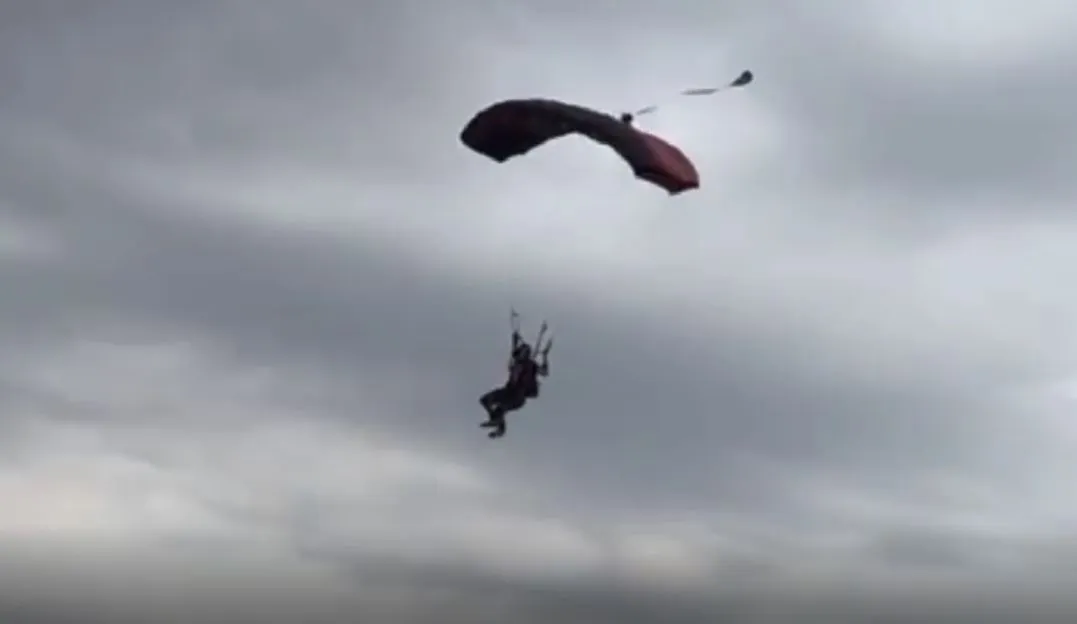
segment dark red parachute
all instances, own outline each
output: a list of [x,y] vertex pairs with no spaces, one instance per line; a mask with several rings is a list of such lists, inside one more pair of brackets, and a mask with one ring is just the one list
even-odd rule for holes
[[476,114],[463,129],[459,138],[467,147],[500,163],[524,154],[551,140],[575,133],[612,148],[631,168],[635,176],[660,187],[672,195],[699,188],[700,180],[695,166],[680,150],[662,139],[634,128],[629,117],[623,121],[602,112],[550,99],[515,99],[496,103]]

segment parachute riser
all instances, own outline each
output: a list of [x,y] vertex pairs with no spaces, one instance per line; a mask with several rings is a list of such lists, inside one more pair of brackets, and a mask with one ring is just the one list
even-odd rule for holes
[[[687,89],[682,91],[677,95],[684,96],[694,96],[709,95],[744,86],[751,83],[755,78],[751,71],[745,70],[735,79],[726,85],[717,87]],[[652,105],[640,109],[631,115],[634,117],[641,115],[651,114],[657,111],[661,107],[658,105]]]
[[[549,352],[552,346],[552,336],[547,337],[548,327],[548,323],[543,320],[535,340],[533,349],[536,354],[540,354],[545,357]],[[518,313],[514,308],[510,308],[510,327],[514,336],[520,336],[520,318]],[[544,346],[543,343],[543,338],[548,338]]]

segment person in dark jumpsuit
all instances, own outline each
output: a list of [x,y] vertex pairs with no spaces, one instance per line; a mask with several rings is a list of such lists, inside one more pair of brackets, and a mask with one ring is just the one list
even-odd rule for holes
[[505,435],[506,429],[505,414],[521,409],[529,399],[536,398],[539,393],[539,376],[547,377],[549,373],[548,352],[543,350],[540,363],[533,356],[531,345],[522,339],[518,331],[512,333],[512,354],[509,364],[509,377],[505,384],[484,394],[479,401],[488,414],[488,420],[482,423],[481,427],[494,429],[487,435],[491,438],[499,438]]

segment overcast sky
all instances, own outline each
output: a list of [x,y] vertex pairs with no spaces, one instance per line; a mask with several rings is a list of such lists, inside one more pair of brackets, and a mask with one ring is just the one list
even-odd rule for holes
[[[1077,612],[1077,289],[1077,3],[1058,0],[640,2],[477,0],[360,3],[347,0],[43,0],[0,4],[0,618],[6,623],[309,622],[729,623],[991,621],[976,614],[1070,623]],[[640,124],[682,147],[698,164],[703,188],[674,198],[635,178],[611,150],[570,137],[500,166],[465,149],[457,137],[470,115],[497,99],[539,95],[616,111],[659,102],[666,106]],[[492,443],[480,428],[479,394],[503,381],[510,305],[521,310],[529,334],[546,317],[558,339],[542,398],[510,418],[508,436]],[[678,90],[726,81],[749,67],[755,84],[709,98],[671,99]]]

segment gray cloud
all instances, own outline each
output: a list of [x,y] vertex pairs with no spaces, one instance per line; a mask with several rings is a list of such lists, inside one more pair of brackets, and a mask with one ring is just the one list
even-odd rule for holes
[[[967,55],[976,53],[974,44],[962,41],[962,29],[956,29],[949,49],[937,50],[926,40],[922,54],[934,60],[917,62],[920,51],[912,50],[905,62],[892,52],[890,61],[884,56],[893,43],[880,35],[887,28],[863,19],[860,9],[835,21],[833,12],[813,10],[794,11],[785,21],[769,22],[772,39],[795,28],[797,34],[772,57],[773,84],[763,95],[783,113],[800,119],[802,153],[811,160],[806,172],[829,186],[865,188],[876,194],[916,195],[920,202],[900,204],[903,211],[946,213],[954,200],[980,204],[979,214],[991,213],[999,195],[1025,210],[1039,208],[1028,205],[1030,194],[1046,205],[1061,203],[1069,196],[1067,166],[1074,158],[1072,117],[1065,103],[1072,100],[1077,68],[1069,62],[1045,63],[1042,57],[1022,57],[1019,47],[1009,58],[997,52],[970,68]],[[959,13],[937,19],[958,23],[973,17]],[[916,21],[930,23],[931,11],[924,11]],[[1059,19],[1073,23],[1072,15],[1062,14]]]
[[[14,87],[0,103],[1,402],[4,408],[0,493],[20,503],[0,514],[0,610],[11,622],[169,619],[293,621],[575,620],[584,621],[934,621],[1072,612],[1072,459],[1073,298],[1068,291],[1074,223],[1059,209],[1070,197],[1072,69],[1059,28],[1073,13],[1047,2],[1019,20],[995,6],[948,39],[933,35],[931,10],[927,4],[898,16],[879,3],[851,13],[834,2],[787,10],[763,4],[657,6],[473,3],[442,12],[414,3],[359,10],[345,2],[266,2],[40,4],[2,9],[0,79]],[[704,170],[704,189],[671,201],[629,177],[616,157],[568,139],[518,161],[496,166],[464,151],[455,136],[468,115],[495,98],[546,93],[614,110],[745,68],[760,77],[750,89],[709,100],[672,102],[647,123],[684,146]],[[481,436],[477,396],[502,376],[508,306],[551,321],[557,336],[553,378],[497,445]]]

